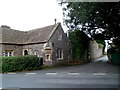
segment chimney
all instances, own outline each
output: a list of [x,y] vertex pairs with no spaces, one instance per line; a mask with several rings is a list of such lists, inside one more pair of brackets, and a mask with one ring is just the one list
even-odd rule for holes
[[54,19],[55,23],[56,26],[56,23],[57,19]]
[[1,28],[4,29],[8,29],[6,30],[10,29],[10,27],[6,25],[2,25]]

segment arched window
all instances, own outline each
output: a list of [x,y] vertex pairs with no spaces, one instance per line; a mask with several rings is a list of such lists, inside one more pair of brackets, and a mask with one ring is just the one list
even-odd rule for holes
[[26,50],[24,50],[24,55],[28,55],[28,51]]

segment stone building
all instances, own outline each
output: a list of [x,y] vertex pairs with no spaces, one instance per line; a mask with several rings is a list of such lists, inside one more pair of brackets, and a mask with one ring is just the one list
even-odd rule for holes
[[28,31],[24,31],[14,30],[12,29],[8,26],[1,26],[0,29],[0,45],[1,51],[0,56],[11,56],[28,55],[36,55],[44,60],[44,65],[53,65],[62,64],[66,63],[68,59],[69,49],[69,45],[66,33],[65,34],[62,28],[60,23],[58,23],[53,25],[52,25],[41,28],[36,29]]

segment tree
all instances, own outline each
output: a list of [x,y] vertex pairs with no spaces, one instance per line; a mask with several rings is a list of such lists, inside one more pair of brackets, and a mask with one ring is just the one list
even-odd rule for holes
[[[107,40],[112,38],[114,42],[114,43],[119,44],[118,42],[120,42],[120,21],[119,23],[120,17],[120,3],[118,2],[111,2],[113,3],[109,2],[69,2],[69,4],[68,2],[64,8],[63,7],[63,12],[65,19],[65,21],[64,19],[66,25],[71,29],[78,29],[78,28],[82,30],[84,32],[85,32],[91,36],[91,38],[96,39],[98,39]],[[82,25],[81,27],[79,26]],[[101,33],[100,31],[101,29]]]
[[89,44],[89,39],[86,34],[79,30],[74,30],[76,31],[69,32],[69,39],[71,42],[72,54],[72,58],[77,60],[77,59],[79,60],[84,57],[82,56],[85,55],[85,51],[88,50]]

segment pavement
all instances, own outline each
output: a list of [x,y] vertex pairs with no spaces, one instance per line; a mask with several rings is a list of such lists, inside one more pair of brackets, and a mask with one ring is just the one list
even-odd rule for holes
[[1,77],[2,83],[1,88],[19,88],[19,90],[22,90],[22,88],[58,88],[118,88],[119,83],[120,85],[119,79],[119,75],[120,75],[118,71],[119,70],[119,66],[106,63],[107,61],[107,57],[105,56],[83,65],[81,65],[71,66],[55,68],[45,69],[34,71],[22,72],[18,72],[3,74],[0,74],[1,75],[2,75],[2,79]]
[[95,60],[92,61],[94,62],[103,62],[107,63],[108,61],[108,57],[106,56],[102,56],[104,57],[101,57]]

